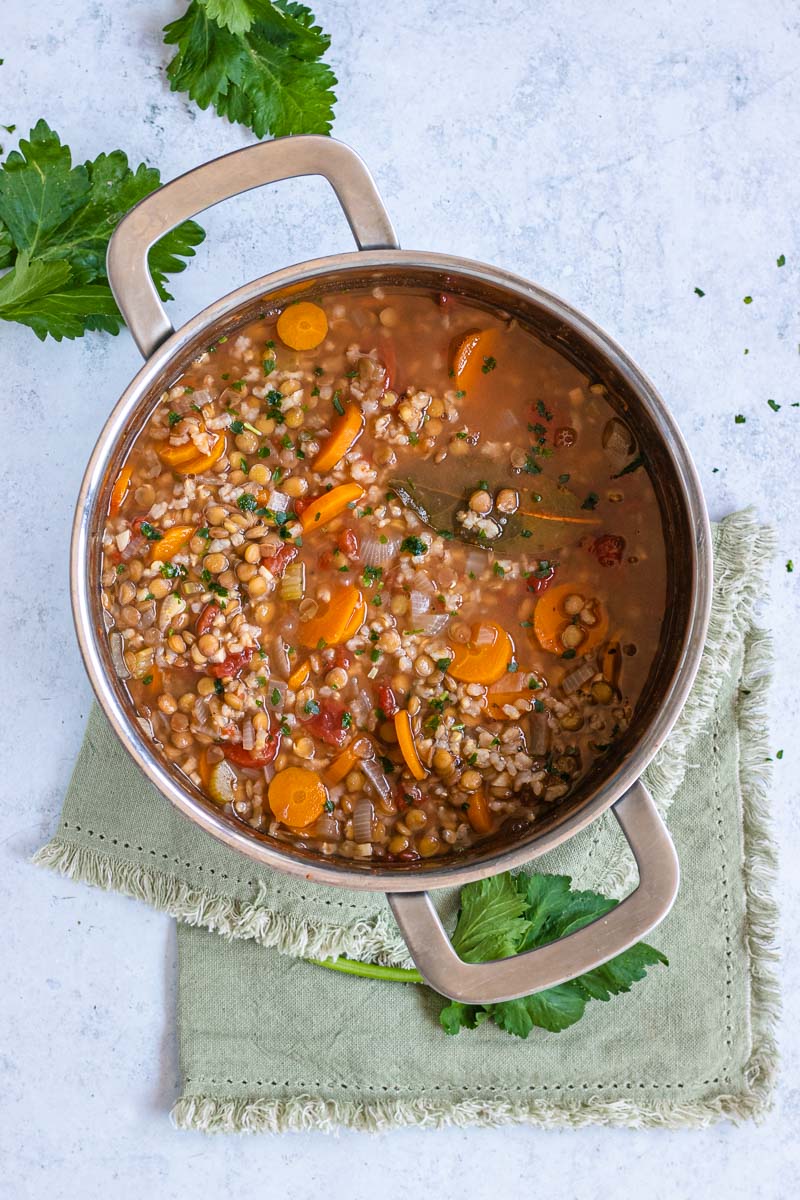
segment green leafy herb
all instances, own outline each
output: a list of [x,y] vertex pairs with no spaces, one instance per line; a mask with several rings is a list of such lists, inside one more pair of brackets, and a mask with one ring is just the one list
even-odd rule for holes
[[160,570],[161,576],[165,578],[185,578],[188,574],[187,567],[181,564],[177,564],[171,561],[162,563]]
[[230,430],[235,434],[240,434],[244,432],[245,427],[243,421],[238,418],[230,422]]
[[[0,319],[27,324],[42,341],[48,335],[57,340],[80,337],[88,330],[102,330],[116,335],[124,322],[112,295],[106,276],[106,252],[110,236],[120,219],[134,204],[160,186],[159,171],[141,164],[134,172],[122,150],[99,155],[95,160],[73,166],[71,152],[43,119],[39,121],[17,151],[10,152],[0,171],[0,268],[11,268],[0,280]],[[205,234],[195,222],[186,222],[157,242],[149,252],[149,269],[162,300],[171,298],[165,286],[167,275],[182,271]]]
[[694,293],[700,297],[704,297],[705,296],[705,292],[698,287],[694,287]]
[[321,61],[331,42],[306,6],[293,0],[192,0],[183,16],[164,28],[164,42],[178,48],[166,71],[173,91],[185,91],[204,110],[210,105],[230,122],[248,125],[259,138],[307,133],[328,134],[332,123],[336,78],[329,66]]
[[768,406],[775,412],[779,412],[782,406],[773,399],[768,399],[767,402]]
[[347,711],[342,714],[341,720],[341,724],[342,728],[347,729],[351,728],[352,724],[352,714]]
[[581,509],[586,510],[594,510],[599,502],[599,498],[598,494],[594,492],[590,492],[581,505]]
[[747,305],[752,304],[753,300],[752,296],[748,295],[743,298],[743,303]]
[[782,254],[777,258],[776,263],[777,267],[781,268],[785,265],[786,261],[785,255]]
[[335,410],[339,415],[344,416],[344,408],[341,401],[339,392],[337,391],[333,394],[332,403]]
[[140,528],[142,535],[149,541],[157,541],[162,539],[163,534],[154,527],[148,522],[142,522]]
[[612,479],[617,479],[632,473],[641,468],[645,465],[645,461],[642,455],[638,455],[617,473],[611,476]]
[[779,761],[783,759],[784,753],[783,749],[779,749],[776,753],[776,759],[779,760]]
[[450,664],[451,660],[448,658],[441,658],[434,661],[438,670],[445,672],[449,669]]
[[746,417],[741,414],[737,414],[734,418],[735,424],[742,424],[746,423]]
[[411,535],[402,540],[400,549],[410,554],[414,557],[418,557],[427,553],[428,547],[421,537]]
[[174,411],[170,411],[168,414],[168,419],[169,427],[172,428],[173,427],[182,420],[182,415]]
[[497,366],[497,362],[494,356],[484,356],[482,367],[481,366],[482,373],[487,374],[494,370]]
[[316,715],[320,713],[320,706],[315,700],[311,699],[304,704],[304,712],[309,715]]
[[237,505],[242,512],[252,512],[257,508],[258,502],[255,496],[252,493],[246,492],[238,497],[237,501]]
[[794,568],[793,560],[789,559],[786,563],[786,571],[793,574]]
[[[503,875],[464,886],[461,895],[461,910],[452,940],[459,955],[467,962],[479,962],[514,955],[555,941],[608,914],[618,903],[592,891],[572,891],[570,877],[554,875]],[[669,964],[664,954],[644,943],[638,943],[602,966],[571,981],[517,1000],[477,1007],[454,1002],[443,1008],[439,1020],[447,1033],[453,1035],[463,1028],[473,1029],[488,1019],[515,1037],[527,1038],[535,1027],[558,1033],[581,1019],[589,1000],[608,1001],[612,996],[630,991],[632,984],[644,978],[648,967]]]

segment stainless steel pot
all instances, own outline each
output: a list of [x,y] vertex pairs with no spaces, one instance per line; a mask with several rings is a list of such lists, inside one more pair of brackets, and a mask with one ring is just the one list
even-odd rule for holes
[[[707,627],[711,590],[710,533],[705,505],[691,459],[675,423],[649,380],[607,335],[563,301],[523,279],[484,264],[447,255],[401,250],[372,178],[361,159],[345,145],[323,137],[299,137],[247,147],[192,170],[140,202],[118,226],[108,250],[108,276],[119,307],[146,362],[112,411],[89,462],[78,500],[71,549],[71,590],[77,633],[86,668],[99,701],[123,745],[159,791],[188,818],[231,847],[272,868],[324,884],[384,891],[414,959],[429,984],[445,996],[471,1003],[507,1000],[560,983],[604,962],[635,942],[663,918],[676,896],[679,874],[674,847],[640,776],[672,727],[696,673]],[[647,457],[663,519],[668,561],[668,591],[661,643],[633,723],[614,750],[549,817],[515,839],[497,837],[452,860],[416,864],[372,865],[327,858],[259,834],[210,806],[176,768],[158,756],[137,721],[111,663],[100,601],[100,544],[111,488],[122,461],[158,397],[208,344],[305,289],[318,294],[380,283],[447,289],[481,305],[512,314],[590,374],[603,380]],[[310,261],[267,275],[232,292],[174,331],[147,270],[148,248],[169,229],[226,198],[267,183],[303,175],[322,175],[333,185],[360,250]],[[466,964],[456,956],[428,896],[428,890],[467,883],[527,863],[581,830],[612,806],[638,864],[638,888],[606,917],[556,943],[512,958],[485,964]]]

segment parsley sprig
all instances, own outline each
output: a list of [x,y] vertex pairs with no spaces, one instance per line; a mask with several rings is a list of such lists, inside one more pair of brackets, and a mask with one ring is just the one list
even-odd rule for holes
[[293,0],[192,0],[184,15],[164,28],[164,41],[177,50],[166,71],[173,90],[186,92],[203,110],[212,105],[221,116],[250,127],[258,137],[330,133],[337,80],[330,67],[321,60],[330,46],[330,38],[316,23],[311,10]]
[[[618,902],[591,891],[572,891],[570,877],[546,874],[512,875],[507,873],[466,885],[461,891],[461,906],[451,944],[465,962],[478,963],[511,956],[553,942],[608,914]],[[536,1027],[557,1033],[580,1021],[590,1000],[608,1001],[613,996],[630,991],[633,984],[645,978],[648,967],[669,964],[665,955],[642,941],[596,969],[567,982],[519,999],[485,1006],[472,1006],[450,1001],[440,1012],[440,1023],[447,1034],[455,1035],[462,1029],[474,1029],[490,1019],[503,1031],[525,1039]],[[422,983],[420,972],[339,958],[318,964],[345,973],[378,979]]]
[[[73,165],[71,151],[42,119],[9,155],[0,169],[0,268],[12,268],[0,278],[0,318],[29,326],[42,341],[49,335],[57,340],[78,338],[91,329],[117,334],[124,324],[107,281],[105,262],[108,241],[117,223],[132,206],[160,186],[159,171],[142,163],[133,171],[124,152],[115,150],[82,164]],[[187,221],[158,241],[149,252],[150,271],[162,300],[171,298],[166,288],[166,275],[182,271],[205,233],[194,221]]]

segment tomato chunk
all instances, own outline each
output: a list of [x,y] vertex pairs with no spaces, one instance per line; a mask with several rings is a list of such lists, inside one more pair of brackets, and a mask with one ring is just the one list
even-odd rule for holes
[[232,654],[226,657],[222,662],[209,664],[208,673],[216,678],[221,679],[238,675],[250,662],[255,652],[254,648],[249,647],[236,654]]
[[274,555],[262,559],[262,561],[269,571],[277,578],[282,577],[289,564],[297,557],[298,551],[296,546],[287,544],[283,544]]
[[389,685],[380,685],[378,688],[378,705],[388,719],[392,717],[399,711],[399,706],[393,690]]
[[348,730],[343,724],[344,708],[328,701],[322,701],[320,708],[320,712],[312,716],[309,720],[302,723],[303,728],[314,737],[334,747],[341,748],[348,737]]
[[527,581],[527,590],[535,595],[540,595],[548,589],[555,579],[556,569],[551,563],[546,567],[540,567],[538,571],[532,574]]
[[256,768],[269,765],[277,757],[281,742],[281,732],[277,730],[269,735],[263,748],[259,750],[245,750],[241,745],[225,746],[223,750],[225,758],[238,766]]
[[216,616],[220,610],[219,606],[216,601],[211,601],[203,609],[198,618],[195,626],[197,635],[201,636],[209,632],[213,626]]
[[590,550],[597,558],[601,566],[608,567],[616,566],[621,564],[622,558],[626,543],[624,537],[616,535],[604,534],[593,542]]

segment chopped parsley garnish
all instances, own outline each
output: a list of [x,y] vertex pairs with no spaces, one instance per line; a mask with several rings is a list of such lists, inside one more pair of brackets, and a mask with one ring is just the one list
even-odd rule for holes
[[461,440],[466,440],[468,436],[467,432],[462,430],[456,433],[456,437]]
[[496,359],[492,356],[484,356],[482,367],[481,366],[482,373],[487,374],[494,370],[497,365]]
[[313,369],[314,374],[318,377],[324,375],[324,369],[320,366],[315,366]]
[[450,664],[451,660],[448,658],[441,658],[434,661],[438,670],[445,672],[449,669]]
[[777,267],[781,268],[785,265],[786,259],[784,254],[782,254],[777,258],[776,263]]
[[423,539],[414,535],[406,537],[402,542],[400,549],[410,554],[414,557],[417,557],[426,554],[429,549]]
[[542,469],[540,465],[536,463],[532,452],[528,451],[523,469],[528,473],[533,474],[537,474],[541,473]]
[[419,435],[413,431],[408,434],[408,440],[410,445],[415,446],[419,443]]
[[244,380],[239,380],[231,384],[231,387],[238,392],[242,392],[246,388],[246,384]]
[[768,399],[767,403],[771,409],[775,412],[780,411],[781,405],[773,399]]
[[694,292],[697,296],[701,297],[705,297],[705,292],[701,289],[699,287],[695,287]]
[[142,522],[140,527],[142,535],[149,541],[157,541],[162,539],[163,534],[156,529],[148,522]]
[[270,448],[263,446],[258,449],[257,453],[257,457],[261,458],[265,458],[271,456],[271,452]]
[[252,493],[246,492],[238,497],[237,501],[237,505],[242,512],[252,512],[257,508],[258,504],[256,497]]
[[536,403],[536,410],[538,414],[548,421],[553,420],[553,413],[547,410],[543,400],[539,399]]
[[363,572],[363,583],[368,586],[373,586],[382,579],[383,568],[367,565],[365,565]]
[[581,509],[588,510],[594,510],[597,506],[599,499],[598,493],[590,492],[581,505]]
[[320,706],[315,700],[311,699],[304,704],[304,712],[309,715],[316,715],[320,713]]
[[789,573],[793,573],[794,569],[794,565],[793,560],[789,559],[786,563],[786,571]]
[[208,527],[203,527],[197,530],[196,535],[203,538],[208,539],[210,538],[210,535]]
[[238,435],[244,432],[244,422],[238,418],[230,422],[230,430],[234,433]]
[[271,703],[275,706],[280,703],[281,695],[279,690],[276,688],[271,691],[270,699]]
[[182,420],[182,415],[174,411],[170,411],[168,414],[168,422],[171,429],[173,427]]
[[145,686],[149,686],[153,682],[153,678],[154,678],[153,674],[148,674],[143,677],[142,682]]
[[644,459],[642,455],[638,455],[617,473],[611,476],[612,479],[617,479],[634,472],[644,466]]
[[564,485],[569,482],[570,478],[570,473],[565,473],[560,475],[559,474],[557,481],[560,485]]
[[160,573],[163,578],[185,578],[188,573],[187,569],[184,565],[171,562],[163,562],[160,568]]
[[275,370],[276,364],[276,359],[273,357],[263,359],[263,372],[265,376],[271,374]]
[[224,687],[220,679],[214,679],[214,688],[217,695],[224,695]]
[[493,571],[495,575],[501,578],[504,578],[506,573],[504,569],[498,561],[493,564]]
[[746,417],[741,414],[735,414],[734,420],[736,424],[742,424],[746,423]]
[[743,298],[743,303],[748,304],[746,305],[752,304],[753,300],[752,296],[748,295]]
[[561,656],[564,659],[573,659],[576,655],[576,651],[573,647],[564,651]]
[[344,408],[341,401],[338,389],[334,394],[332,399],[332,403],[335,410],[339,415],[344,416]]
[[345,711],[342,715],[341,720],[341,724],[342,728],[347,729],[351,728],[352,724],[352,715],[349,711]]
[[382,652],[376,647],[371,650],[370,655],[370,660],[374,663],[379,661]]

